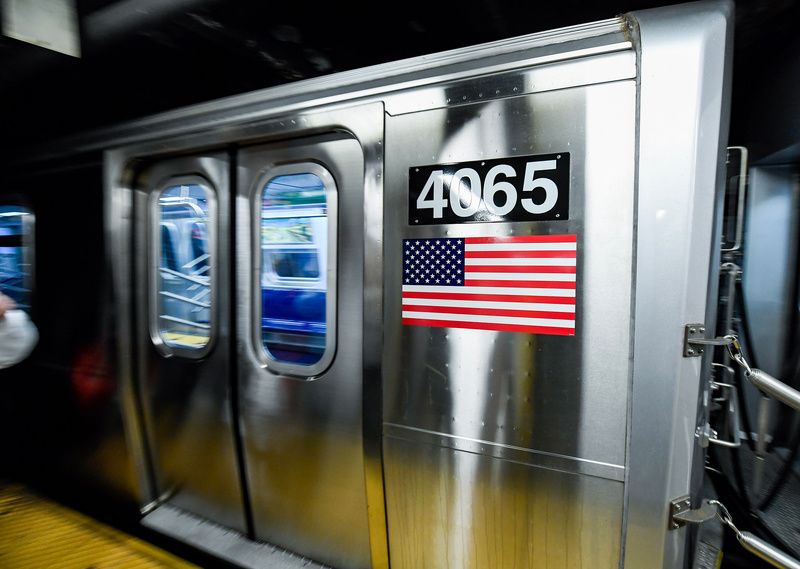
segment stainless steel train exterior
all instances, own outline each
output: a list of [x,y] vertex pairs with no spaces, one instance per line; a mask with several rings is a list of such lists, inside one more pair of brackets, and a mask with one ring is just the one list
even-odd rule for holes
[[[108,294],[96,331],[109,364],[107,395],[95,411],[94,436],[64,462],[95,491],[112,489],[142,509],[144,524],[228,560],[251,566],[369,568],[684,568],[693,537],[690,528],[670,529],[670,501],[682,496],[699,497],[704,456],[694,432],[705,421],[709,358],[683,358],[684,325],[715,322],[719,229],[728,115],[732,6],[712,1],[638,12],[612,19],[301,82],[171,112],[56,145],[38,173],[9,181],[18,192],[67,180],[104,204],[86,223],[102,228],[103,257],[94,246],[95,276]],[[486,291],[451,297],[453,287],[431,286],[443,303],[420,310],[421,289],[406,279],[413,244],[442,244],[459,251],[459,260],[487,259],[503,243],[502,261],[473,262],[461,276]],[[265,284],[281,277],[315,295],[315,319],[309,330],[264,306],[281,306]],[[205,240],[177,260],[165,257],[164,230],[178,203],[192,203],[178,234]],[[508,281],[507,267],[529,266],[541,257],[534,281]],[[514,311],[513,286],[531,295],[537,314]],[[288,327],[268,342],[263,323],[268,320]],[[54,286],[41,282],[33,304]],[[268,266],[276,241],[283,256]],[[33,214],[47,202],[33,200]]]

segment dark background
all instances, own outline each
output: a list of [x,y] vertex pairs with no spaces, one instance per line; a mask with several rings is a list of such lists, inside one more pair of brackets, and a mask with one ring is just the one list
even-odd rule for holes
[[[0,144],[16,151],[70,134],[203,101],[369,65],[611,17],[618,14],[669,4],[663,0],[539,1],[504,0],[437,2],[413,0],[391,3],[230,0],[77,0],[81,31],[82,58],[74,58],[5,37],[0,37]],[[764,155],[786,145],[781,137],[792,136],[797,140],[797,121],[789,127],[774,107],[773,96],[797,108],[797,85],[800,81],[800,0],[738,0],[736,23],[732,143],[753,145],[755,139],[763,138],[765,122],[772,121],[768,137],[781,138],[778,143],[765,143]]]

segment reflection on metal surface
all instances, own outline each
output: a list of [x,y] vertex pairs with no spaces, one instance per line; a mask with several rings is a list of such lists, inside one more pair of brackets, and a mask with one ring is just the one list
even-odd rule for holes
[[250,540],[241,534],[208,520],[167,505],[162,505],[142,519],[143,525],[185,542],[236,566],[251,569],[328,569],[309,559],[271,545]]
[[[449,567],[540,566],[615,567],[619,564],[628,397],[633,219],[635,84],[610,72],[610,82],[387,118],[387,186],[396,189],[386,193],[386,252],[385,283],[387,342],[385,351],[384,442],[391,560],[400,567],[420,567],[432,563]],[[445,328],[401,327],[400,265],[395,262],[403,239],[554,234],[577,234],[577,279],[575,337]],[[569,220],[468,225],[409,226],[404,222],[408,167],[421,164],[442,164],[569,151]],[[559,543],[536,538],[536,531],[546,533],[563,526],[565,538]],[[576,529],[592,520],[604,529],[584,533]],[[524,89],[524,77],[509,78]],[[446,86],[445,92],[459,92],[460,86]]]
[[619,482],[561,473],[468,453],[386,438],[384,447],[387,467],[387,491],[392,567],[396,569],[415,569],[423,567],[458,569],[567,567],[585,569],[611,569],[619,566],[623,484]]
[[776,567],[783,569],[800,569],[800,561],[786,554],[774,546],[749,532],[742,532],[736,536],[740,544],[747,550]]
[[[402,221],[404,191],[388,192],[386,212],[401,212],[387,217],[387,250],[396,251],[403,238],[518,233],[575,233],[579,236],[577,317],[575,338],[463,330],[400,327],[400,269],[397,263],[386,264],[386,320],[390,335],[402,332],[398,342],[388,342],[384,410],[386,422],[610,464],[624,465],[627,397],[630,293],[630,282],[632,251],[634,84],[620,82],[391,118],[387,122],[387,183],[403,189],[408,165],[426,162],[446,162],[568,149],[574,154],[570,221],[480,226],[407,227]],[[521,121],[530,125],[530,130],[518,128]]]
[[103,223],[106,243],[105,260],[111,274],[107,293],[114,300],[107,309],[115,315],[113,330],[105,340],[108,344],[118,383],[119,403],[124,433],[124,442],[129,451],[136,484],[130,485],[134,499],[141,505],[152,501],[158,496],[154,477],[152,456],[149,452],[149,427],[140,404],[141,391],[134,376],[134,344],[139,342],[132,333],[133,310],[132,301],[136,293],[130,260],[130,243],[133,230],[132,211],[134,192],[132,188],[133,172],[126,168],[127,155],[122,151],[117,150],[105,152],[103,177],[104,195]]
[[[126,290],[127,265],[115,262],[116,283],[136,304],[135,318],[121,307],[121,336],[135,328],[137,360],[121,347],[123,381],[139,380],[156,488],[172,505],[236,527],[244,525],[232,441],[234,419],[241,420],[244,475],[249,483],[255,536],[320,562],[351,569],[388,567],[387,525],[394,567],[619,567],[680,566],[686,532],[666,533],[668,497],[689,492],[701,359],[680,359],[680,327],[687,322],[713,322],[705,310],[716,154],[721,123],[728,9],[723,3],[660,11],[657,25],[643,13],[639,83],[635,79],[637,59],[619,21],[431,58],[394,64],[385,79],[372,70],[340,75],[335,86],[323,80],[233,99],[135,123],[120,131],[117,145],[144,137],[150,141],[129,155],[113,154],[109,185],[141,172],[133,196],[134,253],[148,247],[141,214],[156,182],[176,173],[203,173],[220,195],[219,235],[235,231],[235,244],[218,248],[219,266],[236,267],[236,291],[219,276],[219,341],[202,362],[166,357],[152,348],[144,324],[148,302],[145,261],[134,258],[135,291]],[[402,326],[400,248],[404,239],[541,236],[576,235],[574,338],[504,331]],[[262,228],[260,182],[278,175],[278,168],[311,162],[325,166],[339,193],[336,271],[337,302],[324,304],[337,318],[336,358],[302,382],[294,371],[269,365],[261,338],[262,237],[283,245],[308,239],[307,226]],[[408,173],[414,165],[463,163],[569,152],[569,219],[421,226],[408,224]],[[128,157],[191,154],[193,148],[221,147],[237,143],[236,200],[228,199],[226,156],[173,159],[139,170],[121,171]],[[325,272],[319,263],[299,267],[277,255],[274,275],[312,279]],[[231,418],[227,376],[235,369],[241,417]],[[357,106],[323,106],[362,96]],[[124,233],[116,236],[115,252],[125,252]],[[225,208],[235,200],[235,229]],[[392,90],[386,111],[376,98]],[[163,128],[160,141],[148,138],[153,127]],[[235,366],[226,350],[236,345]],[[236,322],[235,342],[226,326]],[[198,456],[215,458],[210,468]],[[120,219],[131,212],[118,204]]]
[[[800,411],[800,392],[787,385],[769,374],[759,369],[753,369],[751,373],[746,375],[748,380],[761,391],[796,410]],[[761,432],[761,426],[758,431]],[[765,425],[763,430],[766,431]]]
[[[380,105],[298,116],[290,122],[299,128],[333,131],[335,125],[346,125],[355,135],[341,133],[247,149],[240,152],[237,218],[252,221],[250,227],[241,222],[237,230],[239,337],[250,339],[259,313],[254,295],[262,291],[258,271],[261,260],[252,256],[260,236],[252,227],[258,227],[260,212],[253,211],[254,195],[262,189],[258,181],[271,178],[276,165],[318,163],[330,172],[338,193],[338,255],[336,277],[337,302],[331,308],[336,310],[337,336],[336,358],[321,374],[304,382],[273,369],[263,359],[260,339],[240,342],[240,390],[245,458],[251,494],[256,537],[321,562],[346,569],[387,567],[385,520],[382,515],[381,463],[376,461],[377,441],[366,441],[364,432],[378,434],[377,426],[365,428],[378,401],[365,401],[365,382],[379,382],[379,376],[365,378],[365,359],[377,357],[362,351],[364,320],[370,318],[364,309],[363,285],[365,256],[364,215],[365,184],[372,187],[376,180],[365,177],[365,154],[374,160],[382,115]],[[370,221],[380,224],[380,216]],[[364,407],[371,409],[365,418]],[[368,515],[375,508],[377,515]]]
[[510,460],[522,464],[526,464],[563,472],[588,475],[623,482],[625,469],[623,465],[605,463],[538,451],[527,448],[435,432],[401,425],[384,423],[384,436],[406,441],[437,445],[446,448]]
[[[245,524],[235,445],[230,395],[229,362],[229,272],[224,270],[214,271],[215,266],[228,267],[229,247],[219,245],[215,235],[225,235],[229,229],[228,212],[228,163],[224,155],[164,160],[137,172],[132,164],[128,166],[137,173],[134,209],[134,237],[137,338],[136,380],[141,393],[156,487],[156,498],[244,532]],[[199,335],[194,331],[197,323],[190,311],[178,319],[187,321],[171,331],[181,333],[185,346],[159,344],[158,309],[162,305],[161,295],[156,294],[163,271],[159,237],[161,221],[170,216],[152,217],[154,211],[160,212],[159,199],[162,188],[183,183],[199,180],[206,189],[202,193],[210,204],[208,221],[198,221],[202,208],[193,203],[188,205],[194,216],[187,221],[184,233],[188,238],[177,243],[185,248],[183,263],[175,262],[174,272],[188,277],[185,281],[202,289],[211,285],[207,300],[210,305],[197,314],[209,316],[215,332],[199,352],[189,347],[195,339],[183,337]],[[188,276],[182,267],[192,255],[193,224],[202,223],[207,227],[210,278],[202,275]],[[180,212],[172,211],[172,215],[184,220]]]
[[667,532],[668,504],[673,497],[695,493],[692,482],[700,483],[704,457],[696,436],[701,372],[710,359],[681,358],[683,338],[680,331],[686,322],[716,322],[715,303],[706,300],[715,297],[718,262],[711,254],[719,249],[719,230],[714,224],[718,193],[724,182],[724,161],[727,126],[728,77],[732,35],[732,3],[708,1],[632,13],[639,35],[640,69],[637,218],[635,285],[635,329],[631,402],[630,446],[626,486],[625,569],[682,567],[687,543],[685,531]]
[[[468,81],[456,81],[444,88],[440,85],[386,96],[387,112],[393,116],[426,110],[493,100],[533,93],[619,80],[636,78],[636,58],[629,42],[615,44],[575,51],[570,54],[575,58],[569,61],[557,61],[563,58],[563,53],[553,57],[537,57],[525,63],[530,67],[501,73],[502,69],[485,69],[485,76]],[[523,67],[518,62],[516,67]]]

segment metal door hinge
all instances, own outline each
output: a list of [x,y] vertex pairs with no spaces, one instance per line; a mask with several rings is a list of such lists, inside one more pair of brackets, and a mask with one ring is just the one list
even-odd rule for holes
[[706,327],[704,323],[685,324],[684,332],[683,357],[698,357],[703,355],[706,346],[726,346],[731,344],[733,340],[727,337],[705,338]]
[[670,529],[678,529],[687,524],[697,524],[702,523],[714,518],[717,514],[717,507],[708,500],[703,500],[699,508],[692,509],[692,502],[690,496],[684,496],[670,501]]
[[734,523],[727,508],[717,500],[704,499],[700,508],[691,509],[691,499],[689,495],[670,501],[670,529],[677,529],[687,524],[697,524],[705,522],[717,517],[722,523],[733,531],[740,545],[745,549],[776,567],[787,569],[800,569],[800,562],[768,543],[747,532],[740,531]]

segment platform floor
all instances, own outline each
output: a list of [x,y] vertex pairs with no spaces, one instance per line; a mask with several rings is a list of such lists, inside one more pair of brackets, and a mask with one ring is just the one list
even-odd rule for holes
[[196,566],[140,540],[36,494],[20,485],[2,484],[0,488],[0,566],[4,569],[40,569],[45,568],[86,569],[188,569]]

